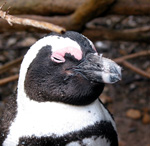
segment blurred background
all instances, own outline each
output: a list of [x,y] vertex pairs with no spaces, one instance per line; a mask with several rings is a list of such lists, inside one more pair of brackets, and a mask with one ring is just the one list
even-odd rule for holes
[[[20,19],[20,24],[14,24],[18,20],[14,19],[11,26],[5,19],[7,18],[12,18],[11,16],[22,18],[32,19],[40,21],[52,23],[60,26],[68,30],[78,31],[88,37],[94,44],[98,52],[104,54],[102,55],[117,62],[122,68],[122,81],[112,85],[106,85],[103,93],[100,98],[114,116],[117,126],[119,138],[119,146],[150,146],[150,0],[117,0],[119,1],[111,0],[75,0],[77,1],[69,0],[44,0],[46,1],[38,0],[7,0],[7,2],[0,10],[0,87],[0,115],[1,115],[8,98],[13,94],[17,87],[17,81],[19,72],[20,64],[24,55],[33,43],[34,43],[40,38],[51,32],[50,30],[45,30],[41,28],[37,28],[30,26],[25,26]],[[4,0],[0,0],[0,6],[4,5]],[[7,12],[4,16],[3,12]]]

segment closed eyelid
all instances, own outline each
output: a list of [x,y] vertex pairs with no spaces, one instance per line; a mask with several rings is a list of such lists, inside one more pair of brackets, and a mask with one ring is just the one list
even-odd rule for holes
[[51,60],[57,63],[61,63],[65,62],[65,58],[61,55],[57,53],[53,53],[51,56]]

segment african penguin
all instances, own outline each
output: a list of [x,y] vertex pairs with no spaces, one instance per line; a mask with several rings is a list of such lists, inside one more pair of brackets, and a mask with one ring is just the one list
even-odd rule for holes
[[63,34],[52,33],[49,35],[39,40],[31,46],[24,58],[21,66],[17,92],[16,94],[10,98],[3,115],[0,126],[0,145],[5,146],[118,146],[117,133],[115,123],[111,115],[101,102],[98,97],[102,93],[105,83],[115,83],[121,79],[121,68],[113,61],[98,54],[92,42],[84,36],[76,32],[68,31]]

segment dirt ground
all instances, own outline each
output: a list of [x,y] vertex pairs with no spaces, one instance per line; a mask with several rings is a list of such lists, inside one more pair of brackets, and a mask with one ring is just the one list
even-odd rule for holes
[[[122,81],[112,85],[106,85],[103,93],[100,97],[105,103],[108,109],[113,113],[116,123],[118,131],[119,139],[120,146],[150,146],[150,121],[144,122],[145,115],[150,116],[150,80],[137,74],[129,69],[122,66]],[[23,32],[21,33],[5,33],[0,35],[0,66],[4,65],[4,64],[13,60],[25,54],[30,45],[31,45],[38,39],[44,35],[42,34],[28,33]],[[144,50],[150,50],[150,45],[144,43],[122,42],[118,42],[102,41],[100,42],[96,42],[96,46],[99,53],[103,53],[104,56],[112,59]],[[1,86],[0,87],[0,116],[1,113],[8,96],[9,96],[16,90],[17,81],[14,81]],[[137,58],[130,60],[131,63],[138,67],[143,69],[150,73],[150,56],[146,56]],[[12,69],[0,75],[0,79],[13,75],[19,72],[19,66],[17,66]],[[132,109],[136,109],[140,115],[136,120],[126,115],[128,110]],[[134,115],[134,113],[131,114]]]

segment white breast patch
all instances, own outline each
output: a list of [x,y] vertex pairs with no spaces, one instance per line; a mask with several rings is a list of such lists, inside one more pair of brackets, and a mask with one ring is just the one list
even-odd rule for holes
[[67,146],[108,146],[111,144],[104,138],[98,137],[98,138],[94,136],[90,137],[92,138],[87,138],[83,139],[80,143],[79,141],[72,142],[66,145]]
[[86,127],[93,125],[97,122],[101,121],[102,120],[111,121],[115,128],[115,124],[108,112],[100,103],[98,100],[95,101],[89,105],[85,106],[74,106],[66,104],[54,102],[46,102],[40,103],[29,99],[29,98],[25,97],[24,102],[27,106],[19,106],[18,112],[16,117],[9,130],[11,130],[10,131],[6,139],[3,144],[3,146],[15,146],[18,144],[20,136],[21,137],[27,136],[31,136],[33,135],[37,137],[46,136],[50,136],[54,134],[57,136],[62,136],[68,133],[75,131],[81,130]]

